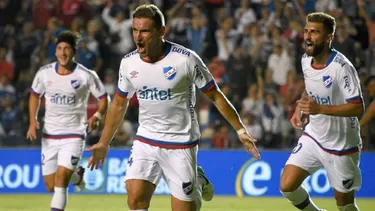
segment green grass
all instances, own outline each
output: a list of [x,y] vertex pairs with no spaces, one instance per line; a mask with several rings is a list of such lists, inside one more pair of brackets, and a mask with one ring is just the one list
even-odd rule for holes
[[[201,211],[229,211],[233,210],[238,211],[298,211],[284,199],[280,198],[250,197],[241,198],[231,197],[223,197],[216,197],[210,202],[204,202]],[[67,211],[127,211],[126,196],[120,195],[71,195],[68,204]],[[0,211],[21,211],[25,210],[32,211],[44,211],[49,210],[49,206],[51,197],[50,195],[0,195]],[[170,210],[170,198],[167,196],[154,196],[152,202],[150,209],[152,211],[166,211]],[[326,209],[329,211],[337,210],[334,199],[328,198],[315,198],[314,202],[322,208]],[[375,210],[375,199],[358,199],[357,203],[362,211],[370,211]]]

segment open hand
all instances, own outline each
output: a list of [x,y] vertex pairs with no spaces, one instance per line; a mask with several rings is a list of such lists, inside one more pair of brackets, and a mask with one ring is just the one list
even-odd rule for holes
[[261,156],[260,155],[258,150],[255,144],[255,143],[257,140],[249,135],[250,134],[245,133],[240,135],[239,136],[240,141],[244,144],[246,151],[252,153],[253,156],[258,160],[259,160]]

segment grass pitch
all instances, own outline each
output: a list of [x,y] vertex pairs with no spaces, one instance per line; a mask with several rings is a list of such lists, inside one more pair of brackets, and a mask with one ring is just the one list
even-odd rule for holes
[[[298,211],[294,207],[287,202],[284,198],[249,197],[242,198],[217,196],[210,202],[204,202],[201,210],[204,211],[282,211]],[[66,211],[127,211],[126,199],[126,195],[70,195]],[[0,211],[44,211],[49,210],[51,195],[0,195]],[[171,210],[170,205],[170,198],[167,196],[154,196],[151,204],[150,211],[166,211]],[[331,211],[337,210],[334,199],[332,198],[314,198],[314,202],[321,208]],[[375,199],[358,199],[357,202],[361,211],[371,211],[375,210]]]

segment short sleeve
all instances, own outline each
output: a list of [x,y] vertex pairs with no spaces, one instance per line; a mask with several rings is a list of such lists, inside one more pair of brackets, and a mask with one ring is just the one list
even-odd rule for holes
[[96,72],[92,71],[90,71],[89,77],[89,89],[90,91],[96,98],[101,99],[107,96],[107,94],[105,90],[105,88],[102,82],[98,76]]
[[39,70],[36,74],[33,81],[31,88],[31,94],[36,95],[34,96],[41,97],[45,92],[45,87],[44,82],[45,74],[44,70]]
[[135,91],[135,90],[130,82],[127,77],[127,67],[126,60],[122,59],[119,70],[118,85],[116,92],[117,95],[123,98],[127,98],[129,99],[134,95]]
[[207,67],[202,60],[194,51],[188,61],[188,66],[189,76],[195,85],[199,88],[201,92],[206,93],[210,91],[215,88],[217,86],[214,80],[212,75],[209,71]]
[[353,66],[348,64],[345,64],[342,68],[339,74],[340,91],[344,96],[347,102],[350,103],[362,103],[363,99],[361,90],[360,81],[357,72]]

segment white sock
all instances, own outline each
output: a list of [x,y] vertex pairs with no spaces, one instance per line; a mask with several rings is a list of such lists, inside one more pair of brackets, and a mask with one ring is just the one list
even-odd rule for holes
[[304,211],[320,211],[320,209],[314,204],[310,198],[309,194],[303,186],[301,186],[292,192],[282,192],[283,195],[297,208]]
[[351,203],[353,204],[349,204],[344,206],[338,206],[338,209],[341,211],[359,211],[359,209],[355,203]]
[[70,183],[75,184],[77,184],[80,180],[81,179],[80,175],[77,174],[77,172],[73,172],[73,174],[72,174],[70,179]]
[[198,176],[197,182],[196,185],[196,194],[195,205],[196,211],[200,211],[202,203],[202,185],[207,183],[206,182],[205,179]]
[[67,188],[55,187],[54,186],[54,190],[53,197],[51,201],[51,211],[62,211],[64,210],[67,203],[67,197],[68,191],[67,193]]

